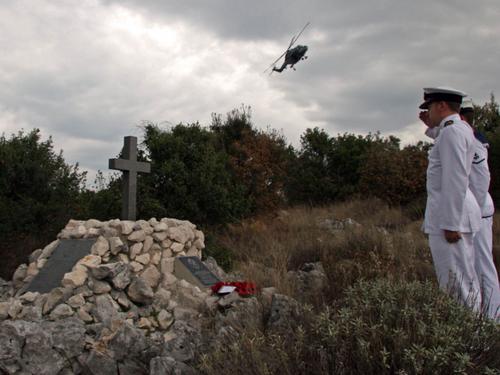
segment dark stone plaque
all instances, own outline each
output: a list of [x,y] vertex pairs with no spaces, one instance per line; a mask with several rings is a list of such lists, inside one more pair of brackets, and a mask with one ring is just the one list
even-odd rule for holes
[[74,265],[82,258],[90,253],[90,249],[96,241],[96,238],[88,239],[69,239],[61,240],[43,267],[33,279],[27,288],[25,292],[34,292],[45,293],[49,292],[53,289],[59,287],[63,278],[65,273],[71,272]]
[[180,266],[175,265],[175,275],[189,282],[196,284],[201,287],[209,287],[215,284],[220,281],[201,261],[199,257],[193,256],[177,257],[176,260]]

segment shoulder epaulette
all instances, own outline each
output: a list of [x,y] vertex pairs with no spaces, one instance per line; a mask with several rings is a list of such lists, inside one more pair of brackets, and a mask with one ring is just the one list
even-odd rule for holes
[[449,120],[444,123],[444,127],[448,126],[453,124],[454,122],[453,120]]

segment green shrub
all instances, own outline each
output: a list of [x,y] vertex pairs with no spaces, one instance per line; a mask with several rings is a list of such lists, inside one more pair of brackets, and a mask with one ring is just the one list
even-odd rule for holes
[[368,282],[360,282],[348,290],[342,301],[336,306],[327,306],[319,315],[306,307],[299,318],[291,323],[292,329],[280,332],[248,331],[238,338],[216,345],[211,352],[201,358],[200,369],[207,374],[426,374],[500,374],[500,327],[494,323],[477,316],[457,303],[430,282],[394,282],[381,279]]
[[489,369],[500,370],[500,359],[498,355],[500,348],[500,329],[495,323],[476,316],[436,288],[433,284],[427,282],[395,283],[383,280],[372,282],[361,282],[348,290],[341,309],[336,310],[328,309],[321,314],[316,329],[322,344],[326,349],[330,368],[333,373],[352,374],[370,374],[393,373],[419,374],[484,373]]
[[205,232],[205,248],[203,251],[203,258],[205,259],[210,256],[214,258],[217,262],[217,263],[224,271],[228,272],[232,270],[233,266],[233,255],[232,251],[219,242],[216,237],[209,232]]

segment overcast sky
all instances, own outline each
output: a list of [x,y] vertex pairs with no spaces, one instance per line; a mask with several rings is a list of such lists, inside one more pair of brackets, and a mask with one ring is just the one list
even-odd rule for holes
[[[398,136],[408,143],[422,139],[423,126],[416,120],[424,86],[450,86],[466,91],[478,105],[487,101],[491,92],[500,93],[500,0],[352,0],[348,2],[337,0],[290,1],[254,0],[171,1],[167,0],[0,0],[0,132],[8,135],[22,129],[40,128],[44,139],[52,135],[56,150],[62,149],[67,163],[78,163],[93,176],[96,170],[107,171],[107,159],[117,156],[125,135],[141,136],[140,125],[144,120],[167,125],[199,121],[203,126],[210,123],[211,113],[225,113],[244,104],[251,106],[255,126],[281,130],[291,144],[298,145],[304,129],[317,126],[332,134],[350,132],[364,134],[377,131]],[[310,24],[297,43],[309,45],[308,60],[298,63],[296,69],[269,76],[262,71],[283,52],[292,38],[308,20]]]

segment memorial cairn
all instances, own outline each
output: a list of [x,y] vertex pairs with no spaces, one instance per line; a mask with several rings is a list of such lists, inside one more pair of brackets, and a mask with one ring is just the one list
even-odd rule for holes
[[[75,373],[106,374],[162,374],[173,369],[183,369],[186,374],[193,370],[183,362],[192,361],[201,342],[200,326],[203,314],[220,308],[221,296],[212,295],[210,288],[204,287],[203,282],[217,283],[224,273],[214,262],[209,265],[212,274],[200,260],[204,243],[204,234],[190,222],[166,218],[159,220],[153,219],[146,221],[111,220],[104,222],[96,220],[81,221],[71,220],[58,235],[58,239],[42,249],[35,250],[29,257],[29,264],[21,264],[14,273],[9,292],[0,299],[0,373],[17,374],[71,374]],[[174,268],[183,269],[181,260],[197,259],[205,276],[190,282],[177,277]],[[71,266],[71,258],[76,253],[80,257]],[[70,266],[66,271],[61,273],[61,268]]]
[[[219,286],[224,285],[225,275],[212,258],[202,263],[201,257],[204,246],[204,235],[192,222],[167,218],[136,221],[136,173],[149,173],[149,164],[137,161],[137,138],[126,137],[121,159],[110,159],[110,168],[124,172],[122,220],[97,221],[93,219],[85,221],[70,220],[54,242],[31,253],[28,264],[21,264],[14,273],[12,281],[6,282],[0,279],[0,374],[67,375],[71,374],[128,375],[192,374],[197,373],[193,366],[200,354],[229,335],[234,335],[245,324],[260,325],[262,318],[262,306],[256,298],[241,298],[255,294],[246,283],[237,283],[224,294],[219,292]],[[270,320],[281,322],[290,318],[274,319],[272,313]]]

